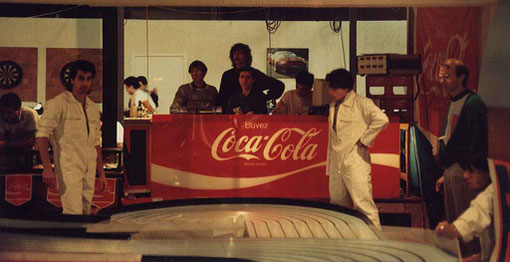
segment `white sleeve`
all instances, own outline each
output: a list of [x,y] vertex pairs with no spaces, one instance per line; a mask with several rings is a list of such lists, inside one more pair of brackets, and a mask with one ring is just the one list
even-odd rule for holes
[[57,101],[53,100],[49,100],[46,105],[43,112],[42,117],[38,123],[36,136],[37,138],[41,137],[45,137],[49,138],[53,133],[54,129],[58,126],[61,120],[63,109],[63,105]]
[[362,102],[361,106],[363,111],[362,113],[364,118],[369,122],[367,130],[363,134],[360,139],[361,143],[369,147],[372,147],[377,134],[387,126],[389,122],[389,120],[387,116],[380,108],[375,105],[371,99],[365,98]]
[[468,241],[472,240],[474,236],[479,236],[491,223],[494,210],[493,209],[493,187],[491,183],[483,192],[479,193],[475,199],[471,201],[469,208],[460,216],[453,223],[462,237],[464,241]]

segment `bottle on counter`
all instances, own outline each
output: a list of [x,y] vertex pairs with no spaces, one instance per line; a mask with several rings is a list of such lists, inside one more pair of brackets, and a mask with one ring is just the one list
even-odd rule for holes
[[138,105],[136,109],[137,115],[136,113],[137,118],[143,118],[145,115],[145,111],[144,109],[141,100],[140,102],[139,100]]

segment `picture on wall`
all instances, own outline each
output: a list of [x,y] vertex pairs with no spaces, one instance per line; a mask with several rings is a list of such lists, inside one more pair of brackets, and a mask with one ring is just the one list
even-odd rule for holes
[[17,94],[23,102],[37,102],[37,48],[0,47],[0,96],[6,93],[13,92]]
[[271,77],[278,78],[294,78],[298,72],[304,70],[308,70],[309,53],[309,49],[285,48],[267,48],[267,75]]
[[70,63],[76,60],[86,60],[91,62],[95,66],[96,74],[94,78],[89,96],[91,100],[97,103],[102,103],[102,74],[103,66],[102,49],[55,48],[48,48],[46,51],[47,56],[46,67],[47,76],[46,77],[46,101],[65,91],[65,84],[69,82],[68,75],[68,67]]

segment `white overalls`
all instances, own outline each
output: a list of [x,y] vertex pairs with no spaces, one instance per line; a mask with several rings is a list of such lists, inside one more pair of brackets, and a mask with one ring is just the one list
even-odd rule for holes
[[[370,99],[357,95],[354,91],[350,91],[339,106],[337,113],[336,128],[336,132],[333,126],[335,111],[335,101],[330,105],[329,124],[329,138],[327,167],[326,171],[329,176],[329,180],[330,202],[345,207],[349,207],[351,200],[355,208],[367,216],[377,228],[380,228],[380,222],[377,208],[373,199],[372,193],[371,174],[371,165],[369,152],[367,147],[371,147],[376,136],[389,122],[388,118]],[[357,146],[358,141],[367,146]]]
[[53,159],[55,166],[55,173],[63,208],[63,214],[89,214],[93,195],[96,171],[97,152],[95,146],[100,146],[100,112],[95,103],[86,96],[86,115],[82,105],[79,101],[75,99],[71,92],[67,91],[52,99],[47,102],[42,118],[39,123],[37,137],[48,137],[53,147]]

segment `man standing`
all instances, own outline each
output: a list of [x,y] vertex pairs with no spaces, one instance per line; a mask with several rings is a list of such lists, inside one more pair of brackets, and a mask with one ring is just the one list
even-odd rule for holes
[[225,113],[232,114],[267,114],[267,109],[265,97],[263,93],[258,90],[254,89],[254,85],[257,80],[254,76],[254,69],[250,67],[244,67],[239,69],[239,81],[241,88],[241,92],[233,94],[228,101],[227,106]]
[[204,78],[207,72],[207,66],[202,62],[197,60],[190,63],[188,71],[192,77],[192,82],[187,84],[181,85],[176,92],[173,102],[170,108],[170,112],[177,112],[181,111],[190,112],[194,112],[202,110],[212,110],[213,105],[218,93],[216,87],[205,84]]
[[369,99],[358,95],[353,91],[354,78],[350,72],[344,69],[337,69],[328,74],[326,78],[329,93],[334,99],[330,106],[329,121],[329,143],[328,147],[327,172],[329,179],[330,202],[345,207],[349,207],[351,200],[355,208],[367,216],[379,230],[380,222],[377,208],[372,196],[371,171],[371,165],[368,147],[373,145],[373,141],[379,132],[386,127],[389,121],[387,116]]
[[304,115],[308,113],[308,110],[312,105],[313,96],[312,89],[314,81],[314,75],[305,70],[303,70],[296,75],[296,89],[285,92],[285,93],[276,106],[275,111],[274,109],[273,114],[287,115]]
[[35,136],[37,124],[39,118],[35,110],[28,108],[22,107],[21,99],[14,93],[6,93],[0,99],[0,166],[11,167],[16,167],[17,164],[25,165],[24,161],[18,161],[20,156],[16,151],[29,149],[33,147],[35,142]]
[[[252,59],[251,50],[248,45],[238,43],[231,47],[230,54],[230,58],[233,68],[224,72],[221,79],[220,88],[216,105],[226,108],[229,98],[234,94],[241,92],[241,87],[238,80],[239,78],[239,69],[243,67],[251,67]],[[252,89],[262,92],[269,89],[267,95],[264,95],[266,101],[273,99],[277,99],[282,95],[285,88],[284,83],[276,79],[267,76],[259,70],[253,68],[253,77],[257,80]]]
[[[487,158],[488,152],[488,135],[487,110],[486,106],[480,97],[470,90],[466,88],[469,72],[468,68],[460,61],[456,59],[448,59],[440,66],[439,73],[439,80],[442,87],[447,91],[451,98],[446,126],[444,136],[439,139],[445,145],[444,150],[440,150],[440,165],[443,170],[443,175],[436,183],[436,191],[439,191],[442,184],[444,184],[444,201],[447,221],[451,223],[467,209],[471,200],[475,197],[475,193],[469,190],[463,178],[463,171],[458,163],[460,159],[477,156],[481,158]],[[463,257],[469,256],[474,252],[478,252],[479,248],[479,241],[476,239],[463,246],[461,242],[461,249]]]
[[[87,97],[96,73],[94,65],[88,61],[78,60],[72,63],[70,70],[70,84],[63,93],[48,101],[37,132],[36,139],[42,163],[44,167],[43,174],[43,183],[54,188],[57,183],[63,208],[63,214],[90,214],[91,202],[93,195],[97,169],[101,186],[104,191],[106,183],[105,173],[103,169],[100,140],[101,135],[100,128],[100,112],[94,102]],[[51,141],[54,153],[53,158],[55,166],[55,173],[53,170],[48,153],[49,141]]]

